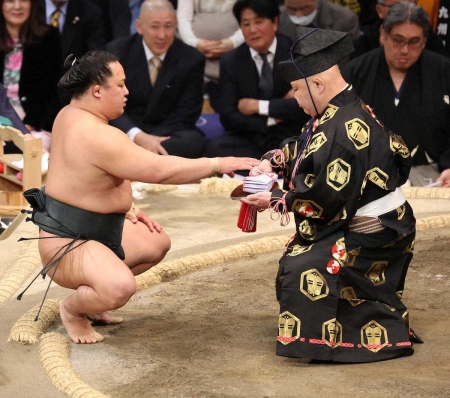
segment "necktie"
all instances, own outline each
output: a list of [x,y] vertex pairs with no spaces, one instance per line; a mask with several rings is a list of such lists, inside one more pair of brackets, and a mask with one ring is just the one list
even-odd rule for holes
[[261,53],[259,54],[263,61],[259,83],[259,87],[261,99],[265,100],[269,100],[271,98],[273,89],[273,78],[272,69],[268,61],[267,56],[268,53]]
[[58,7],[53,13],[51,17],[51,21],[50,22],[52,26],[58,28],[59,26],[59,17],[61,13],[61,11]]
[[151,62],[153,66],[151,69],[150,76],[150,80],[153,87],[155,83],[158,75],[159,69],[161,65],[161,59],[157,57],[153,57],[150,61]]

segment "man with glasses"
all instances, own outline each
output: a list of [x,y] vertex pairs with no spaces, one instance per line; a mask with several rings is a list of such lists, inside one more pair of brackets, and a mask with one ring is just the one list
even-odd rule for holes
[[[369,22],[371,23],[361,24],[362,35],[357,38],[354,42],[355,51],[351,54],[351,58],[354,58],[380,46],[380,32],[383,20],[392,6],[402,1],[412,2],[416,4],[417,0],[378,0],[375,7],[375,12],[376,20]],[[427,38],[426,47],[429,50],[437,52],[444,55],[449,55],[442,41],[434,32],[430,31]]]
[[342,69],[342,73],[347,82],[351,83],[362,100],[373,107],[377,115],[387,128],[402,136],[411,153],[414,165],[409,176],[410,183],[415,186],[424,186],[437,183],[450,188],[450,59],[425,49],[427,37],[430,27],[428,16],[424,9],[413,3],[404,2],[392,6],[383,21],[380,39],[383,46],[353,60]]

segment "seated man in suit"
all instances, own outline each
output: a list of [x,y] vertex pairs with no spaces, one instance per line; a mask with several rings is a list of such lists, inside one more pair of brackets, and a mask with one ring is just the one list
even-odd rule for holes
[[296,26],[312,27],[349,33],[353,41],[356,40],[361,33],[359,29],[359,20],[357,14],[348,8],[333,3],[327,0],[284,0],[284,6],[280,7],[280,17],[279,32],[289,37],[294,40],[296,36]]
[[298,106],[290,86],[283,78],[275,66],[278,62],[288,59],[291,41],[288,37],[277,34],[279,10],[278,5],[271,0],[238,0],[233,7],[233,12],[244,34],[245,43],[221,57],[219,82],[220,90],[220,121],[228,133],[207,143],[207,154],[216,154],[212,156],[227,156],[231,154],[259,158],[267,152],[280,144],[287,137],[297,134],[308,117]]
[[127,79],[126,83],[130,93],[124,114],[115,120],[111,121],[112,125],[124,131],[138,145],[155,153],[165,155],[169,154],[190,158],[203,156],[205,143],[204,133],[195,126],[201,113],[203,102],[203,78],[205,62],[204,56],[196,49],[175,38],[177,23],[175,10],[169,0],[147,0],[142,4],[139,17],[136,21],[137,34],[115,40],[108,44],[107,49],[118,57],[124,68]]
[[102,10],[90,0],[41,0],[45,6],[46,18],[48,24],[58,28],[61,34],[62,50],[63,59],[72,54],[78,58],[90,50],[95,50],[104,49],[107,43],[105,33],[105,28],[102,17]]

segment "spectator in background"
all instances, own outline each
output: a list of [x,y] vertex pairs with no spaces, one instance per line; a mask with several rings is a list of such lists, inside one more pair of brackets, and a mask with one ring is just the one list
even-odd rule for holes
[[241,30],[237,22],[232,13],[232,8],[236,0],[185,0],[180,2],[177,9],[178,27],[179,36],[186,43],[196,48],[204,54],[206,58],[205,73],[205,90],[209,97],[213,107],[217,112],[219,68],[219,61],[223,54],[239,46],[245,41]]
[[118,57],[125,71],[127,78],[126,84],[130,92],[124,114],[110,123],[125,132],[138,145],[155,153],[166,155],[176,155],[189,158],[195,158],[203,155],[205,142],[204,133],[195,126],[201,112],[203,103],[203,79],[205,58],[198,50],[184,43],[175,37],[177,23],[175,10],[169,0],[146,0],[142,5],[139,17],[136,21],[137,33],[131,36],[115,40],[107,45],[107,49]]
[[[131,18],[130,33],[133,34],[137,32],[135,22],[139,15],[141,6],[144,1],[145,0],[129,0],[129,6],[131,13]],[[172,4],[175,10],[176,8],[177,10],[177,0],[169,0]]]
[[273,0],[238,0],[233,7],[233,12],[242,30],[246,42],[223,56],[220,62],[220,121],[228,133],[207,143],[207,156],[226,156],[230,154],[259,158],[267,151],[278,146],[283,139],[297,133],[308,117],[298,106],[290,86],[282,77],[276,67],[277,62],[287,59],[292,42],[288,37],[277,34],[278,25],[279,7]]
[[280,14],[279,33],[284,34],[294,40],[296,36],[296,26],[313,27],[317,27],[323,29],[345,32],[350,34],[352,40],[356,40],[360,35],[358,16],[352,11],[347,8],[334,4],[327,0],[285,0],[284,5],[280,7]]
[[392,6],[382,22],[381,39],[382,46],[350,61],[342,70],[345,80],[353,85],[356,91],[363,101],[373,107],[377,115],[387,128],[402,136],[412,155],[413,163],[409,177],[411,184],[417,186],[427,185],[436,180],[442,182],[443,186],[450,187],[450,59],[434,52],[424,49],[430,27],[428,17],[424,9],[413,3],[403,2]]
[[[416,0],[378,0],[375,8],[377,13],[378,19],[368,25],[361,26],[362,35],[354,41],[354,45],[355,51],[351,54],[351,58],[355,58],[360,55],[380,46],[380,32],[382,23],[385,16],[392,6],[402,1],[407,1],[416,3]],[[444,55],[448,55],[445,49],[441,39],[436,36],[431,30],[427,35],[426,45],[426,49],[440,53]]]
[[80,57],[89,50],[104,49],[107,43],[101,9],[90,0],[40,0],[45,8],[47,23],[58,28],[61,36],[63,59],[72,54],[76,57]]
[[105,32],[105,38],[107,42],[109,42],[117,38],[131,35],[130,34],[131,12],[129,5],[129,0],[90,0],[101,9]]
[[54,120],[61,106],[58,100],[57,89],[57,84],[62,72],[61,42],[57,29],[47,25],[38,0],[3,0],[0,18],[0,78],[7,91],[7,96],[14,109],[32,134],[43,138],[43,144],[48,150],[50,145],[50,134]]

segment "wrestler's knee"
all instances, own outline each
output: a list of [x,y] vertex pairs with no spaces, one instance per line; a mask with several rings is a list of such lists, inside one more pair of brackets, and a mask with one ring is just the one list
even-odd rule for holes
[[128,276],[130,277],[121,278],[110,285],[107,293],[105,299],[108,308],[114,309],[119,308],[126,304],[129,300],[136,292],[136,281],[134,275]]
[[144,252],[144,257],[142,258],[142,262],[146,262],[156,264],[162,261],[171,247],[171,242],[169,236],[163,232],[158,233],[156,240],[153,236],[152,241],[146,242]]
[[162,260],[170,249],[171,247],[171,241],[168,235],[164,233],[162,233],[161,238],[159,249],[160,253],[161,260]]

